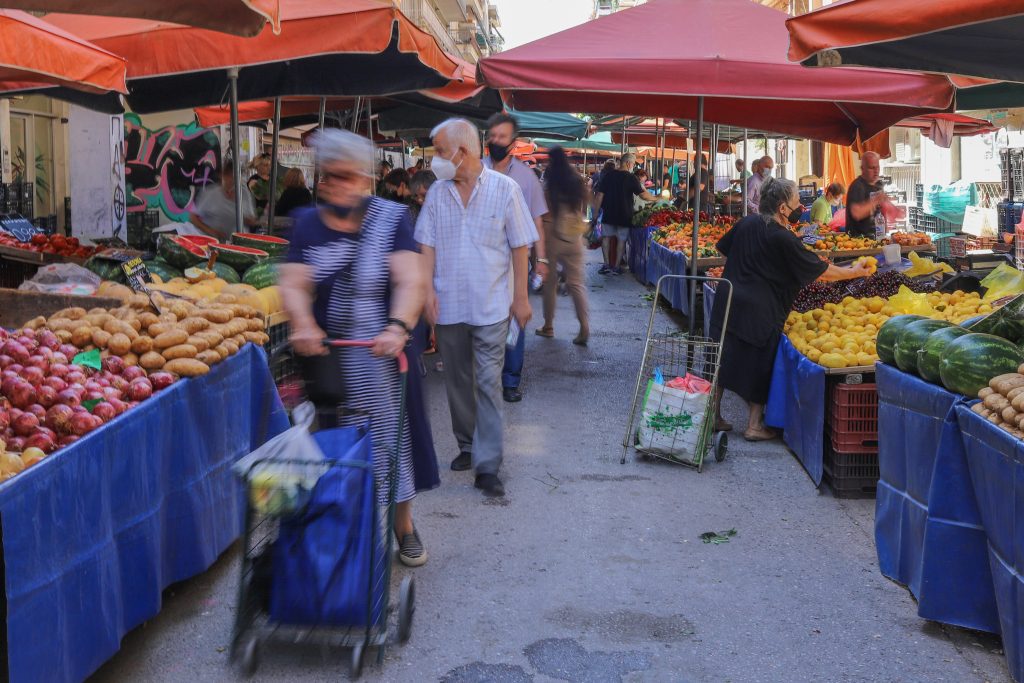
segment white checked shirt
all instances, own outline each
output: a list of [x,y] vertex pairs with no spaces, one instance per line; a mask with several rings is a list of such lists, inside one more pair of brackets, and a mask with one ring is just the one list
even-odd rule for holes
[[492,325],[508,319],[511,302],[511,250],[535,243],[539,237],[521,190],[515,181],[499,173],[484,168],[474,187],[468,205],[464,206],[454,181],[436,181],[429,190],[417,221],[415,235],[416,241],[435,250],[434,285],[439,305],[438,325],[464,324],[476,326]]

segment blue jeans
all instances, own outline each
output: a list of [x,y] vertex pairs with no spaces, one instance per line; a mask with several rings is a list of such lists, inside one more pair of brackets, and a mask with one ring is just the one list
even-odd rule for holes
[[521,330],[518,342],[514,348],[505,347],[505,359],[502,374],[502,384],[504,389],[518,388],[521,381],[521,376],[525,359],[525,330]]

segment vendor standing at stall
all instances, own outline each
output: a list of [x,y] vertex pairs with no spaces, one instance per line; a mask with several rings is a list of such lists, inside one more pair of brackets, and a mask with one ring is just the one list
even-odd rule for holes
[[851,236],[876,238],[879,228],[883,235],[885,231],[885,219],[882,213],[882,205],[887,198],[879,182],[880,168],[880,156],[875,152],[868,151],[861,157],[861,175],[851,183],[846,199],[847,212],[846,229]]
[[[732,283],[732,298],[720,360],[716,431],[729,431],[733,427],[722,419],[720,406],[722,392],[727,389],[736,393],[748,403],[749,415],[744,437],[749,441],[769,440],[776,436],[763,422],[776,352],[786,318],[800,289],[817,279],[832,281],[851,279],[868,275],[868,266],[864,264],[843,268],[828,263],[806,249],[802,241],[787,229],[803,212],[796,183],[786,179],[768,179],[761,189],[759,213],[742,219],[717,244],[718,251],[728,257],[722,277]],[[712,314],[711,335],[715,340],[721,336],[728,289],[723,285],[718,288]]]
[[[235,200],[235,187],[233,175],[233,163],[229,160],[223,163],[221,170],[221,183],[209,185],[200,193],[190,214],[190,223],[202,233],[226,243],[231,235],[241,229],[236,223]],[[242,219],[246,230],[258,227],[255,204],[252,196],[244,186],[241,191]]]
[[831,184],[826,188],[824,193],[816,199],[812,205],[810,213],[810,221],[826,228],[831,222],[834,214],[833,208],[839,205],[845,192],[844,186],[840,183],[836,182]]

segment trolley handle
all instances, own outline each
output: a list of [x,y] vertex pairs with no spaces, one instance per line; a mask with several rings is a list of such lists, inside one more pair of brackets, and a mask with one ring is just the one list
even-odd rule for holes
[[[347,340],[332,338],[328,338],[323,341],[324,347],[347,348],[371,348],[375,342],[368,340]],[[401,351],[396,359],[398,363],[398,369],[401,374],[406,374],[408,371],[408,359],[405,352]]]

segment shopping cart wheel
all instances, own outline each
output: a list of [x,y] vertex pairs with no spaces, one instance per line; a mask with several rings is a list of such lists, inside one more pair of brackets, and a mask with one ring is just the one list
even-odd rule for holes
[[254,636],[245,641],[240,652],[239,665],[241,673],[246,677],[252,677],[255,673],[258,667],[258,639]]
[[415,586],[413,578],[407,576],[402,581],[399,592],[398,615],[398,624],[397,637],[399,643],[405,643],[411,635],[413,617],[415,610]]
[[721,462],[725,460],[727,452],[728,442],[728,437],[726,432],[717,432],[714,436],[713,443],[714,455],[717,462]]
[[353,680],[360,678],[363,670],[365,655],[365,642],[358,642],[352,649],[351,655],[350,678]]

